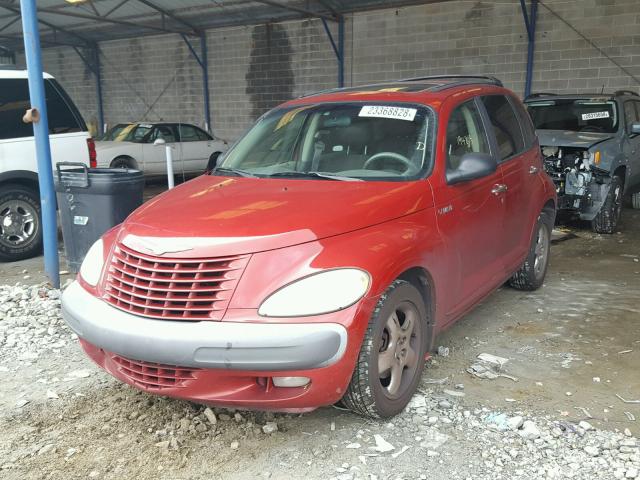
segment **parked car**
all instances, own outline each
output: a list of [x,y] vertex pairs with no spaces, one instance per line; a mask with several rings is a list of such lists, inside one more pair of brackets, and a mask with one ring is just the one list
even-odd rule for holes
[[559,210],[578,216],[582,220],[590,221],[594,232],[611,234],[616,231],[622,209],[623,195],[631,192],[634,208],[640,208],[640,126],[640,97],[633,91],[618,91],[612,95],[594,94],[567,95],[535,94],[526,100],[526,105],[535,125],[543,153],[545,168],[554,181],[559,199]]
[[368,417],[389,417],[401,411],[413,396],[435,337],[506,281],[516,288],[531,291],[541,286],[547,269],[556,198],[555,187],[543,169],[539,146],[530,120],[521,102],[495,78],[438,77],[325,92],[288,102],[263,116],[212,172],[177,187],[143,206],[91,247],[76,281],[63,292],[62,313],[90,358],[120,380],[148,392],[220,405],[301,412],[337,402]]
[[[0,261],[14,261],[38,255],[42,247],[42,234],[37,163],[32,125],[22,120],[26,110],[30,108],[30,103],[27,72],[23,70],[0,70]],[[55,168],[56,163],[73,161],[95,166],[95,146],[82,117],[70,98],[52,76],[44,73],[44,82],[48,116],[52,162]]]
[[[176,174],[190,176],[201,174],[206,170],[213,168],[218,156],[227,150],[227,142],[215,138],[208,133],[194,125],[182,123],[134,123],[117,125],[105,136],[113,140],[97,142],[97,159],[99,167],[126,168],[134,168],[142,170],[146,176],[166,175],[166,160],[165,143],[172,146],[173,169]],[[157,145],[161,139],[162,145]]]

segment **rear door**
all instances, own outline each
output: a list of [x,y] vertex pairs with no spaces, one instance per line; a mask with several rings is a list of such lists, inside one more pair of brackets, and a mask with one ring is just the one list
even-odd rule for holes
[[[502,172],[498,171],[485,177],[448,186],[445,178],[439,178],[433,185],[439,230],[450,253],[452,267],[447,280],[447,288],[450,293],[450,304],[446,306],[449,321],[456,318],[504,280],[505,273],[501,256],[503,251],[502,240],[502,228],[504,217],[504,195],[496,190],[502,183]],[[492,153],[485,122],[477,98],[462,103],[453,109],[448,121],[446,135],[446,171],[454,171],[459,168],[462,157],[469,152]]]
[[498,153],[499,169],[502,173],[503,181],[507,189],[505,193],[505,213],[504,224],[501,232],[503,249],[502,256],[507,271],[513,271],[521,264],[528,250],[531,231],[531,218],[529,200],[535,198],[531,189],[532,184],[538,180],[531,177],[539,172],[537,166],[539,152],[535,151],[530,144],[526,152],[523,133],[520,123],[512,102],[516,102],[503,95],[490,95],[481,97],[482,103],[486,111],[487,117],[492,127],[490,139],[495,149]]
[[213,140],[211,136],[202,130],[192,125],[186,124],[179,124],[178,127],[182,151],[184,168],[186,173],[200,173],[204,172],[207,166],[210,155],[214,152]]

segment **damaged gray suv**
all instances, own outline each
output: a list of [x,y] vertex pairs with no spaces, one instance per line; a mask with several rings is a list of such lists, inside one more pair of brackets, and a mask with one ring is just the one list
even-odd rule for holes
[[619,91],[612,95],[600,94],[565,95],[535,94],[528,96],[525,102],[536,129],[544,159],[545,169],[555,183],[558,196],[558,210],[579,216],[582,220],[590,221],[594,231],[598,233],[615,233],[621,213],[623,194],[632,194],[633,208],[640,208],[640,126],[640,95],[630,91]]

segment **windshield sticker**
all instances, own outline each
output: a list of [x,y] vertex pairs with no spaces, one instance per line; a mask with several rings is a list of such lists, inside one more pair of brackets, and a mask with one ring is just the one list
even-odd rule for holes
[[603,112],[594,112],[590,113],[582,114],[582,120],[588,120],[597,119],[610,118],[610,114],[607,110]]
[[359,117],[369,117],[393,119],[409,121],[413,121],[417,113],[417,109],[413,108],[398,107],[392,106],[363,106],[359,113]]

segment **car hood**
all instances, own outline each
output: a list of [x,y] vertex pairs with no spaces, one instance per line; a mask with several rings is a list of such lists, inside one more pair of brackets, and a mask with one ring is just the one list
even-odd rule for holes
[[118,239],[130,248],[145,253],[178,257],[234,255],[259,252],[308,242],[360,229],[407,215],[433,205],[429,184],[424,181],[402,182],[349,182],[325,180],[278,179],[262,179],[214,176],[204,175],[162,194],[145,204],[128,217],[119,232]]
[[583,148],[587,149],[600,142],[613,138],[611,134],[591,132],[578,132],[558,130],[536,130],[539,140],[540,146],[551,146],[568,147]]

